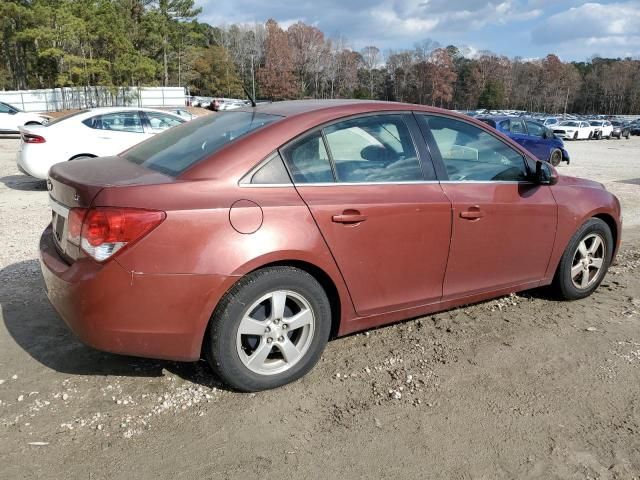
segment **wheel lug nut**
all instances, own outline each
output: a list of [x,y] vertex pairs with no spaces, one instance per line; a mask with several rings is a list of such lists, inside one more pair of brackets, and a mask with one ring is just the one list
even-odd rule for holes
[[287,324],[283,323],[281,328],[283,329],[287,329],[288,328]]
[[271,329],[268,325],[265,329],[265,332],[269,333],[271,330]]
[[279,322],[279,319],[275,319],[274,322],[276,324],[280,323]]
[[270,336],[269,338],[267,338],[266,342],[269,344],[273,342],[273,340]]
[[278,337],[278,341],[280,342],[284,341],[284,337],[283,336],[279,336],[281,337]]

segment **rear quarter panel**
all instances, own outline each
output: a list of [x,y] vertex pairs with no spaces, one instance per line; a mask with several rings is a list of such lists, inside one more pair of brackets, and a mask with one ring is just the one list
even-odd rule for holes
[[[273,187],[240,187],[233,182],[225,183],[213,180],[179,181],[170,184],[129,187],[106,188],[100,192],[94,201],[94,206],[133,206],[166,211],[167,219],[147,236],[115,257],[122,267],[131,272],[153,274],[210,275],[232,277],[228,287],[243,275],[268,264],[290,262],[304,262],[320,269],[329,276],[336,287],[340,298],[341,320],[355,316],[349,294],[334,260],[310,213],[293,186]],[[232,204],[242,200],[239,205],[258,204],[263,220],[255,233],[241,233],[232,226],[230,218]],[[207,300],[205,316],[207,320],[225,291],[211,291]]]

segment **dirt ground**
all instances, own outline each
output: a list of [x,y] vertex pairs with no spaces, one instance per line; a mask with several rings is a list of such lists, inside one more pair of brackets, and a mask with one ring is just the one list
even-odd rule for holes
[[319,365],[304,380],[277,390],[256,394],[237,394],[219,385],[205,364],[178,364],[105,354],[83,346],[67,329],[46,300],[37,260],[37,238],[50,219],[45,186],[18,173],[14,161],[17,139],[0,139],[0,478],[99,479],[163,478],[184,479],[286,478],[585,479],[640,479],[640,160],[640,137],[625,141],[590,141],[566,143],[574,161],[560,173],[585,176],[602,182],[622,199],[625,225],[622,251],[600,289],[590,298],[572,303],[549,300],[542,291],[515,295],[331,341]]

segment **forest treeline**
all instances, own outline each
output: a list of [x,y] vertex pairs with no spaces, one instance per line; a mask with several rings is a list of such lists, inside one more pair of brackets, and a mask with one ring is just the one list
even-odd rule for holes
[[476,53],[470,59],[464,50],[452,45],[444,47],[431,40],[419,42],[411,49],[383,51],[373,45],[357,50],[351,48],[347,38],[328,38],[317,27],[298,22],[285,29],[273,20],[260,24],[238,24],[214,26],[198,21],[201,11],[192,0],[1,0],[0,7],[1,46],[0,55],[0,89],[18,89],[92,85],[117,86],[186,86],[193,95],[243,97],[243,85],[262,99],[332,98],[351,97],[404,101],[459,109],[504,108],[551,112],[635,114],[640,112],[640,60],[593,57],[587,62],[563,62],[554,54],[535,60],[509,58],[487,51]]

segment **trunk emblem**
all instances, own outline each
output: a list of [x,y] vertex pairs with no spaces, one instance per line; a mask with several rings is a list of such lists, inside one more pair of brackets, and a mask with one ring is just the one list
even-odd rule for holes
[[74,195],[74,201],[78,202],[80,199],[80,195],[76,193]]

